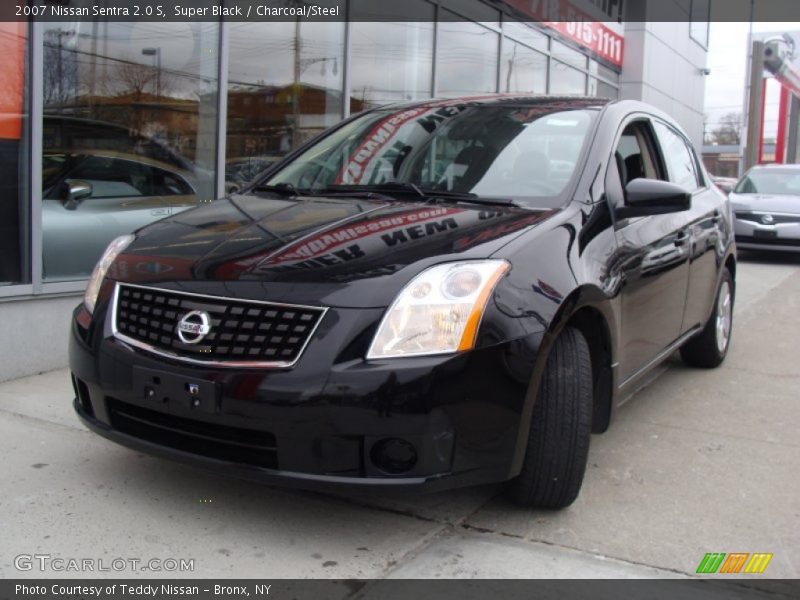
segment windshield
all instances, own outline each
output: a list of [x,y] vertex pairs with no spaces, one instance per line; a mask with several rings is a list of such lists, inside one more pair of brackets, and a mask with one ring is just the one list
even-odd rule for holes
[[771,168],[754,170],[744,176],[735,189],[735,193],[740,194],[796,195],[800,195],[800,169],[789,169]]
[[374,187],[411,184],[426,193],[441,192],[471,194],[489,198],[507,198],[526,205],[549,208],[563,205],[565,192],[576,170],[578,160],[597,110],[589,108],[570,108],[570,103],[549,101],[541,104],[517,105],[434,104],[417,107],[370,112],[345,125],[310,148],[262,184],[271,185],[290,185],[299,191],[318,192],[342,186]]

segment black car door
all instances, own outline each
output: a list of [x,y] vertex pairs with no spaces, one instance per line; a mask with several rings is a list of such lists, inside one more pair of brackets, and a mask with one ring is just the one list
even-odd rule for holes
[[[615,234],[618,247],[617,272],[620,278],[621,328],[618,357],[620,383],[624,384],[655,359],[680,336],[689,274],[687,244],[688,240],[687,213],[683,212],[615,220]],[[606,195],[613,208],[624,205],[624,185],[637,178],[667,179],[665,163],[656,140],[651,119],[646,116],[637,116],[627,123],[618,137],[606,179]]]
[[705,181],[690,144],[681,133],[666,123],[656,119],[655,129],[665,162],[670,180],[684,187],[692,193],[692,204],[687,216],[690,236],[689,249],[689,282],[682,328],[683,333],[703,323],[708,317],[716,292],[717,273],[724,255],[720,232],[723,221],[724,199],[718,191]]

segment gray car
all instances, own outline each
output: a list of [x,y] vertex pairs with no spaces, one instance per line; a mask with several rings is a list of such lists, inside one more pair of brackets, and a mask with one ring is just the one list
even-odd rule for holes
[[195,206],[199,202],[194,174],[150,158],[107,150],[50,150],[43,157],[43,196],[42,209],[43,239],[43,269],[47,280],[71,279],[88,276],[97,260],[110,240],[117,236],[129,233],[149,223]]
[[729,197],[735,217],[735,236],[737,247],[741,249],[800,251],[800,165],[767,165],[754,167],[743,176]]

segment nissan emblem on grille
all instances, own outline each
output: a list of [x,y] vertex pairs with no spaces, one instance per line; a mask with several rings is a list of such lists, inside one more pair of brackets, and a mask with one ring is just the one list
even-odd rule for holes
[[762,224],[772,224],[774,220],[773,216],[769,214],[766,214],[761,217]]
[[210,315],[204,311],[195,310],[188,313],[179,321],[177,328],[178,336],[183,343],[190,344],[196,344],[203,340],[210,331]]
[[295,365],[328,310],[323,307],[283,304],[266,301],[206,295],[127,284],[116,284],[112,327],[113,335],[126,343],[155,354],[195,364],[210,364],[226,367],[286,368]]

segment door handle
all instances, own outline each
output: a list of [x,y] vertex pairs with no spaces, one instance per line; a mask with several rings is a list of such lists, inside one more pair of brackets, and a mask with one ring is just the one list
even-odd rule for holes
[[689,238],[689,233],[685,230],[681,230],[683,231],[678,232],[674,241],[674,246],[682,246],[687,242]]

